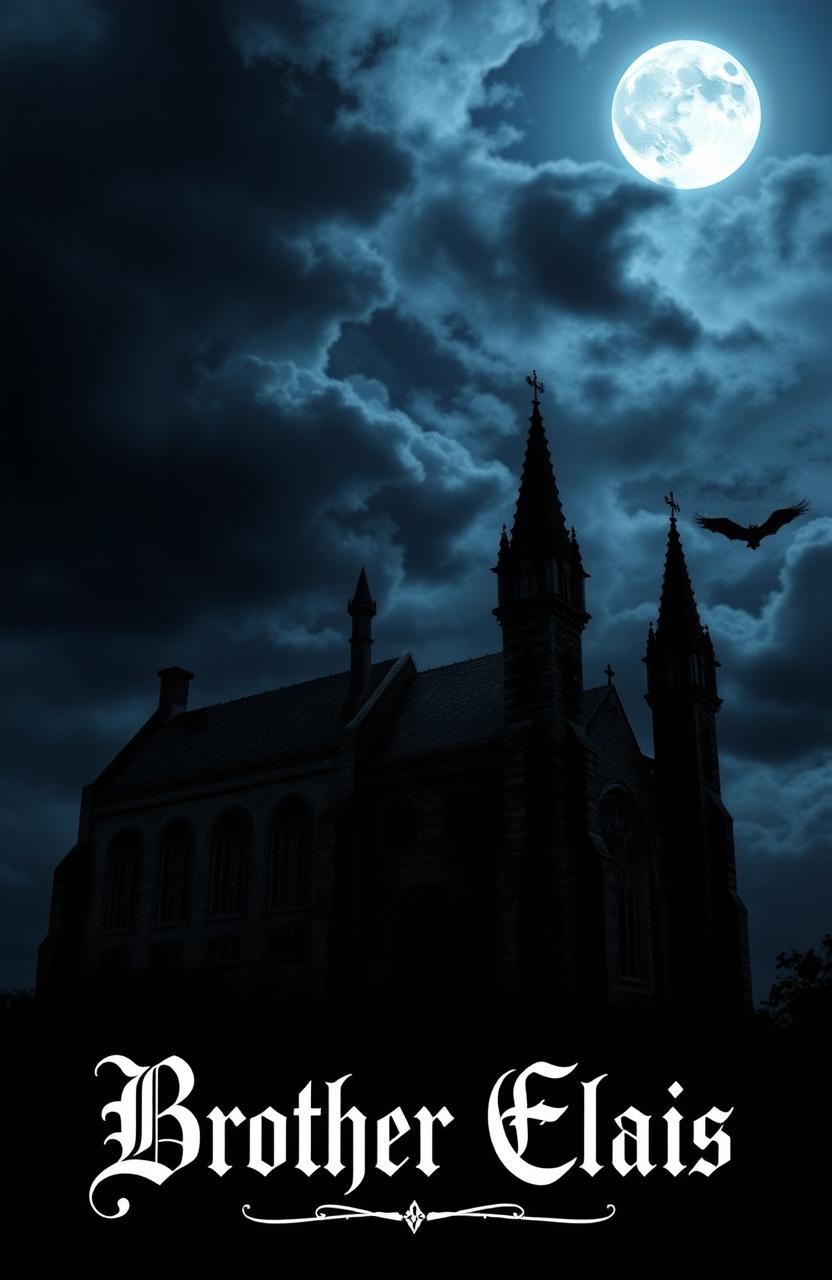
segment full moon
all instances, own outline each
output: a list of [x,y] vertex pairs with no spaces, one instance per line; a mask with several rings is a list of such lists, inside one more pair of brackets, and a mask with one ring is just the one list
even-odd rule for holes
[[745,162],[754,147],[760,130],[761,114],[759,95],[747,71],[733,55],[713,45],[699,41],[681,40],[658,45],[641,55],[622,76],[614,95],[612,106],[612,129],[621,153],[640,174],[654,182],[685,189],[706,187],[724,180]]

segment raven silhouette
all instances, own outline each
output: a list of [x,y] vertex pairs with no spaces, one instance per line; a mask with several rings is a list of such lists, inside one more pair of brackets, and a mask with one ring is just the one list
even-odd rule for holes
[[783,526],[809,510],[809,504],[805,499],[791,506],[776,510],[760,525],[742,526],[727,518],[709,518],[695,513],[694,517],[699,526],[715,533],[719,533],[732,540],[745,540],[747,547],[753,550],[757,550],[762,539],[775,533]]

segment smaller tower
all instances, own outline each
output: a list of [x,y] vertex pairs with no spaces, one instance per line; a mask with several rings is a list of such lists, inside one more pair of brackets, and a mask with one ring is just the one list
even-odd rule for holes
[[349,692],[342,711],[344,720],[349,720],[370,693],[372,681],[372,620],[377,611],[376,602],[372,599],[364,567],[362,567],[357,582],[353,597],[348,600],[347,611],[352,620],[350,673]]
[[677,515],[680,509],[671,492],[665,499],[670,511],[666,558],[657,625],[650,624],[644,661],[647,668],[647,701],[652,711],[656,781],[661,805],[667,879],[671,998],[677,1003],[746,1006],[750,1001],[746,911],[737,894],[731,817],[721,800],[715,717],[722,703],[717,690],[717,662],[708,629],[702,627],[678,529]]

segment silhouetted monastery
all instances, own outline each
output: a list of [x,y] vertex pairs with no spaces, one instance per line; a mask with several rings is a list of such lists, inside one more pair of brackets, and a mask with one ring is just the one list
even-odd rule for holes
[[657,626],[646,641],[647,697],[653,715],[655,760],[641,754],[614,685],[584,689],[581,644],[587,621],[584,569],[578,542],[565,523],[544,430],[536,382],[514,528],[502,534],[496,568],[502,651],[420,673],[410,656],[372,663],[374,603],[363,568],[348,608],[352,626],[350,671],[221,704],[187,711],[190,673],[178,667],[162,670],[159,705],[150,718],[82,796],[78,841],[55,872],[49,933],[40,951],[39,990],[53,995],[86,979],[183,981],[210,972],[225,989],[275,998],[340,1000],[458,989],[579,1002],[704,1003],[740,1008],[750,1003],[746,912],[737,894],[731,819],[721,800],[715,719],[719,706],[713,645],[701,624],[672,509]]

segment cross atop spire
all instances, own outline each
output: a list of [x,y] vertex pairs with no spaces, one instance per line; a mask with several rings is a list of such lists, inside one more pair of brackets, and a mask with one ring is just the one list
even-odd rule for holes
[[538,393],[543,394],[546,389],[542,381],[538,380],[536,369],[533,369],[531,374],[526,376],[526,382],[533,391],[533,404],[539,404],[539,398]]
[[677,513],[681,510],[680,504],[676,501],[672,490],[670,490],[669,494],[664,496],[664,502],[670,509],[670,517],[671,521],[675,521]]

